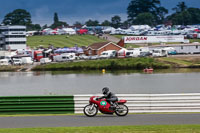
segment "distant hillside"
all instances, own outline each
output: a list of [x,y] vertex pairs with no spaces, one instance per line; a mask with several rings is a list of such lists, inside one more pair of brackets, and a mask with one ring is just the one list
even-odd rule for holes
[[51,44],[55,46],[53,47],[73,47],[76,43],[79,46],[87,46],[92,44],[93,43],[100,42],[104,42],[107,40],[104,40],[92,35],[71,35],[73,36],[65,35],[45,35],[41,36],[33,36],[27,37],[27,45],[31,47],[32,48],[37,47],[41,45],[44,47],[48,47],[50,43]]

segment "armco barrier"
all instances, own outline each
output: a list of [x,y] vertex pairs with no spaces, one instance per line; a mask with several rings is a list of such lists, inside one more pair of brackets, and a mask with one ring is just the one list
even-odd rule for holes
[[[127,104],[126,104],[129,108],[129,112],[132,113],[144,113],[163,112],[200,112],[200,93],[186,93],[184,94],[119,94],[117,95],[119,99],[125,99],[127,100]],[[74,95],[75,107],[75,113],[83,113],[83,107],[89,103],[89,97],[93,95]]]
[[62,113],[74,113],[74,103],[73,96],[14,96],[10,97],[0,97],[0,114],[38,114],[43,114]]
[[[0,97],[0,114],[43,114],[64,113],[83,113],[83,107],[89,103],[89,97],[93,95],[75,95],[73,96],[28,96],[4,97]],[[121,99],[125,99],[127,100],[127,104],[126,104],[129,108],[129,112],[132,113],[141,113],[164,112],[200,112],[200,93],[187,93],[185,94],[117,94],[120,100]]]

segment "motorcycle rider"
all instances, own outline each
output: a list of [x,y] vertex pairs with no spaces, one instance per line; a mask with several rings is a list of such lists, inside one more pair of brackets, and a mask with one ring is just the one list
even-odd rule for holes
[[96,100],[105,98],[107,102],[111,105],[110,107],[111,109],[115,109],[114,103],[117,101],[118,101],[117,95],[116,97],[115,94],[111,92],[109,92],[109,88],[108,87],[104,87],[102,90],[102,92],[104,96],[97,98],[98,99]]

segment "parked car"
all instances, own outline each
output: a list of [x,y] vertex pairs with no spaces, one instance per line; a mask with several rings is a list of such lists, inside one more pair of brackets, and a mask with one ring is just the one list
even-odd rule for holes
[[176,55],[177,53],[177,51],[172,47],[167,47],[162,49],[167,50],[169,56],[170,55]]
[[79,59],[84,60],[90,59],[88,58],[90,57],[83,54],[81,55],[79,55]]
[[139,58],[140,57],[147,57],[153,54],[150,52],[140,52]]
[[99,56],[97,55],[93,55],[95,56],[89,56],[90,61],[91,60],[94,60],[99,59]]

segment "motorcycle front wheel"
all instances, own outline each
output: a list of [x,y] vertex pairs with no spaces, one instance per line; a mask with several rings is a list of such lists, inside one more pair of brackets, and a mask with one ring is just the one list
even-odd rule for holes
[[86,105],[83,110],[84,114],[89,117],[91,117],[96,116],[96,115],[98,112],[98,110],[96,106],[92,105]]
[[126,116],[128,114],[129,110],[127,106],[125,105],[118,105],[118,106],[115,111],[116,115],[121,116]]

